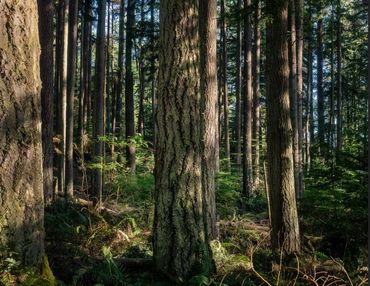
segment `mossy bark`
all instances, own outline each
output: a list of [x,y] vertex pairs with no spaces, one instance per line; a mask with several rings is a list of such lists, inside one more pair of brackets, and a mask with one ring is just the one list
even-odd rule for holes
[[199,20],[198,11],[199,0],[184,1],[161,0],[160,33],[159,74],[157,111],[156,118],[157,133],[155,168],[155,213],[153,234],[154,240],[154,260],[157,268],[177,281],[184,281],[193,275],[209,272],[211,267],[210,250],[205,228],[202,190],[201,149],[201,131],[199,71]]
[[43,204],[42,149],[41,142],[41,108],[39,59],[40,51],[38,31],[37,0],[22,1],[18,0],[0,0],[0,54],[0,184],[0,244],[20,254],[23,263],[27,265],[41,265],[44,253]]

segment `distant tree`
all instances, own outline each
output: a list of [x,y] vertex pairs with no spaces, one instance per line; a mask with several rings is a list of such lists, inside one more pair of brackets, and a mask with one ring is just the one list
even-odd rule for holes
[[42,142],[41,114],[40,51],[38,28],[37,0],[21,1],[6,0],[1,2],[0,17],[0,40],[1,44],[0,79],[0,176],[0,194],[1,198],[0,211],[1,216],[0,225],[0,244],[9,250],[18,253],[24,265],[41,266],[44,254],[44,223]]

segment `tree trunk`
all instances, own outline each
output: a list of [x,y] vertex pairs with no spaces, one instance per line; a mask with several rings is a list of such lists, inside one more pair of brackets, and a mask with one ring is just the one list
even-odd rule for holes
[[126,149],[126,153],[127,167],[129,167],[132,174],[135,174],[136,165],[135,154],[135,145],[131,142],[130,142],[135,135],[135,126],[134,103],[134,94],[133,89],[134,85],[134,81],[132,69],[132,53],[134,36],[135,22],[135,6],[136,0],[128,0],[127,15],[127,22],[126,55],[126,59],[125,65],[126,69],[125,88],[125,113],[126,135],[126,140],[128,141],[128,145]]
[[342,135],[342,75],[341,77],[342,71],[342,59],[341,36],[341,1],[337,0],[337,31],[336,38],[337,36],[336,43],[337,69],[336,82],[337,86],[336,103],[337,107],[336,111],[337,129],[337,138],[336,146],[339,151],[342,149],[343,142]]
[[236,63],[236,115],[235,119],[236,125],[235,123],[236,156],[236,162],[239,167],[242,161],[241,162],[242,157],[241,150],[241,86],[242,74],[241,63],[242,47],[241,16],[242,18],[240,11],[242,11],[242,0],[238,0],[237,3],[238,18],[237,19],[237,32]]
[[156,117],[157,127],[157,133],[155,168],[155,208],[153,234],[153,247],[154,261],[157,268],[178,282],[186,281],[190,277],[201,273],[206,276],[211,270],[211,257],[204,218],[202,183],[201,157],[201,129],[199,73],[199,36],[198,25],[199,21],[198,8],[198,0],[181,1],[163,0],[160,4],[160,42],[159,63],[158,101]]
[[203,197],[203,205],[205,217],[204,219],[206,227],[209,240],[217,239],[218,235],[216,224],[216,212],[215,191],[216,187],[215,183],[217,167],[216,163],[218,155],[219,142],[218,135],[218,105],[217,80],[217,0],[208,0],[206,1],[200,1],[199,16],[202,20],[200,24],[200,94],[201,112],[202,116],[201,121],[201,133],[203,137],[202,144],[202,175]]
[[[244,26],[244,88],[243,105],[244,109],[243,128],[243,193],[246,197],[250,197],[253,192],[253,185],[252,152],[252,119],[253,91],[252,84],[253,86],[252,77],[252,33],[251,16],[249,12],[244,18],[245,19]],[[250,8],[251,0],[244,0],[244,8],[246,9]]]
[[266,4],[267,12],[272,17],[272,21],[267,24],[267,46],[266,50],[271,52],[267,54],[266,68],[267,78],[267,140],[268,182],[271,206],[271,218],[272,228],[271,239],[273,248],[278,249],[288,254],[299,252],[300,248],[299,231],[298,219],[294,187],[293,151],[292,144],[292,129],[290,115],[289,90],[289,83],[288,38],[288,1],[281,1],[278,6],[274,0],[268,0]]
[[[306,161],[307,171],[311,170],[310,169],[311,161],[311,146],[314,140],[313,112],[313,66],[312,43],[312,29],[311,18],[309,18],[310,27],[309,28],[309,32],[307,54],[307,91],[306,114]],[[311,8],[308,14],[311,14]]]
[[116,124],[115,133],[117,138],[121,139],[122,135],[122,128],[121,130],[122,120],[121,116],[122,108],[122,96],[123,78],[124,66],[123,68],[124,60],[124,26],[125,4],[125,0],[121,0],[120,8],[119,25],[119,41],[118,52],[117,75],[117,80],[118,80],[116,104]]
[[73,126],[73,105],[74,99],[75,79],[76,65],[77,43],[77,27],[78,5],[78,0],[70,0],[69,28],[68,33],[68,67],[67,90],[67,99],[66,130],[67,128],[66,137],[66,176],[65,174],[66,186],[65,195],[68,199],[73,197]]
[[54,65],[53,58],[53,28],[54,6],[52,0],[42,1],[43,0],[38,0],[39,26],[39,32],[41,49],[40,64],[40,72],[42,84],[41,94],[42,112],[42,130],[43,164],[43,181],[44,201],[46,205],[50,204],[53,200],[54,191],[53,188],[53,153],[54,149],[53,142],[53,94],[54,90],[53,69]]
[[104,102],[105,80],[105,28],[106,0],[100,0],[98,7],[98,21],[96,45],[96,86],[94,102],[94,154],[96,162],[100,165],[94,172],[93,194],[95,202],[101,204],[102,200],[103,183],[102,170],[104,151],[104,143],[98,138],[104,135]]
[[0,245],[5,246],[10,251],[17,252],[20,256],[23,265],[40,266],[44,257],[43,180],[41,113],[41,98],[40,94],[41,86],[39,65],[40,61],[40,51],[38,29],[37,0],[23,1],[1,0],[0,5],[0,41],[1,45],[0,76],[0,165],[0,212],[1,216],[0,225]]
[[59,151],[58,166],[57,170],[58,174],[58,190],[59,194],[64,194],[65,188],[66,150],[66,115],[67,93],[67,64],[68,42],[68,22],[69,4],[69,0],[61,0],[62,4],[60,8],[64,11],[61,14],[62,18],[60,23],[63,28],[62,29],[60,45],[60,60],[59,85],[60,83],[59,91],[60,91],[58,103],[59,103],[58,112],[59,110],[58,119],[58,125],[57,130],[59,139]]
[[227,67],[228,63],[227,56],[227,26],[225,16],[226,11],[225,0],[221,0],[221,22],[222,28],[221,26],[222,49],[222,83],[223,105],[223,109],[224,131],[224,143],[226,162],[226,168],[229,173],[231,171],[230,152],[229,126],[228,104],[228,94],[227,71]]
[[138,125],[137,129],[139,134],[142,134],[145,138],[144,129],[144,117],[145,119],[144,112],[145,90],[145,77],[144,54],[144,50],[142,42],[142,40],[145,34],[145,28],[144,24],[145,20],[144,7],[144,0],[141,0],[140,7],[141,34],[139,39],[139,43],[140,53],[138,57],[139,79],[139,90],[140,88],[139,97],[139,108],[138,121]]
[[[317,28],[317,101],[318,135],[318,140],[320,151],[322,148],[325,140],[324,135],[325,124],[324,109],[324,104],[323,81],[323,44],[322,40],[323,34],[323,20],[321,16],[318,21]],[[317,12],[321,13],[321,7],[319,7]]]
[[259,139],[260,135],[260,64],[261,42],[261,34],[259,24],[261,12],[260,1],[256,0],[254,4],[255,4],[254,18],[254,37],[255,41],[253,49],[253,125],[252,134],[253,142],[252,144],[253,154],[252,158],[253,162],[253,189],[257,189],[259,185],[260,180],[259,176],[260,162],[260,143]]
[[110,109],[111,85],[111,72],[110,74],[111,68],[112,47],[113,43],[113,35],[111,35],[110,24],[113,18],[112,14],[114,9],[110,9],[110,5],[111,1],[108,0],[107,9],[107,27],[106,32],[107,30],[106,45],[106,82],[105,86],[106,90],[105,103],[105,134],[110,135],[111,117]]
[[151,91],[152,109],[153,131],[153,135],[152,139],[154,150],[156,145],[155,123],[156,101],[156,72],[155,61],[156,55],[154,42],[155,36],[155,27],[154,10],[155,0],[150,0],[150,12],[151,32],[150,36],[151,44],[151,55],[152,57],[150,69],[151,79]]

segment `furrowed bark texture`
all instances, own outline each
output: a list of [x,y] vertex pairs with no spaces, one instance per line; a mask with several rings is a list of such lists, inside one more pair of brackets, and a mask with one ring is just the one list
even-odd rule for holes
[[163,0],[160,7],[160,39],[158,96],[156,116],[157,132],[155,167],[155,212],[153,233],[154,239],[153,251],[155,264],[158,269],[178,281],[183,281],[196,274],[210,272],[210,259],[209,244],[206,238],[203,215],[203,200],[201,178],[201,132],[199,72],[199,59],[198,0],[181,1]]
[[272,16],[273,22],[267,26],[267,50],[270,51],[267,56],[267,140],[268,182],[271,205],[271,219],[272,229],[271,238],[273,249],[279,249],[288,254],[298,252],[300,248],[298,219],[294,186],[293,154],[292,141],[292,128],[290,116],[289,89],[289,73],[287,33],[288,23],[288,1],[282,1],[278,4],[271,0],[267,1],[267,13]]
[[203,143],[202,158],[202,180],[204,195],[204,204],[205,220],[207,227],[207,234],[210,239],[216,239],[218,235],[216,225],[215,181],[217,168],[217,159],[219,146],[218,131],[218,105],[217,82],[217,65],[216,61],[217,57],[216,49],[217,27],[217,0],[201,0],[199,13],[202,20],[200,24],[200,67],[201,65],[200,76],[201,108],[202,120],[201,124],[202,128]]
[[53,199],[53,138],[53,96],[54,90],[53,67],[54,66],[53,59],[53,24],[54,6],[52,0],[42,1],[43,0],[38,0],[39,24],[39,31],[41,51],[40,64],[40,72],[42,84],[41,94],[42,106],[42,133],[43,155],[43,173],[44,181],[43,185],[44,195],[44,200],[46,204],[50,204]]
[[22,1],[12,0],[0,0],[0,8],[0,61],[0,175],[0,226],[0,244],[21,254],[22,262],[27,265],[40,265],[44,254],[43,201],[42,153],[41,132],[41,110],[39,57],[40,51],[38,31],[37,0]]

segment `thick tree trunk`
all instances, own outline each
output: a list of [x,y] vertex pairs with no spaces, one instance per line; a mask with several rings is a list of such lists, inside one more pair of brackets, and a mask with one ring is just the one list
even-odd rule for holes
[[294,187],[293,150],[292,145],[292,129],[290,115],[289,90],[289,83],[288,38],[288,1],[281,1],[278,6],[274,0],[268,0],[266,4],[267,12],[272,17],[272,21],[267,26],[267,50],[271,52],[267,55],[266,69],[267,75],[267,140],[268,182],[271,206],[271,215],[272,231],[271,235],[272,245],[274,249],[279,249],[285,253],[289,254],[299,252],[300,247],[298,217],[296,203]]
[[[324,132],[325,128],[324,105],[323,81],[323,44],[322,40],[323,36],[323,20],[321,16],[318,21],[317,28],[317,107],[318,129],[318,141],[320,150],[321,150],[325,141],[325,137]],[[319,14],[321,11],[321,7],[319,7],[318,10]]]
[[253,60],[253,114],[252,143],[252,147],[253,173],[253,189],[257,189],[259,185],[260,180],[259,176],[260,162],[260,139],[259,141],[260,133],[260,65],[261,43],[261,34],[259,25],[260,15],[261,14],[260,1],[259,0],[255,0],[254,23],[254,35]]
[[242,42],[241,19],[242,17],[240,13],[242,9],[242,0],[237,0],[237,11],[239,11],[237,22],[237,43],[236,52],[236,106],[235,129],[236,151],[236,164],[240,167],[242,161],[241,146],[241,107],[241,91],[242,71],[241,64],[242,46]]
[[159,63],[158,101],[157,110],[157,134],[155,166],[155,208],[153,234],[154,243],[153,245],[154,261],[157,268],[177,281],[184,281],[194,275],[201,273],[205,274],[209,272],[212,266],[204,219],[201,161],[201,130],[199,72],[199,36],[198,25],[199,21],[198,8],[199,0],[182,1],[162,0],[160,8],[160,42]]
[[[249,12],[244,18],[245,19],[244,24],[244,87],[243,106],[244,110],[243,127],[243,194],[247,197],[251,196],[253,192],[253,185],[252,152],[252,121],[253,91],[252,84],[253,86],[252,77],[252,33],[251,16]],[[244,0],[244,8],[250,8],[251,0]]]
[[54,191],[53,186],[53,153],[54,149],[53,142],[53,94],[54,90],[53,69],[54,65],[53,52],[53,27],[54,5],[52,0],[42,1],[43,0],[38,0],[39,26],[39,32],[41,49],[40,64],[40,72],[42,84],[41,94],[42,112],[42,130],[43,164],[43,175],[44,181],[43,183],[44,199],[46,205],[50,204],[53,200]]
[[341,0],[337,0],[337,23],[336,46],[337,66],[336,83],[337,87],[336,102],[337,107],[336,111],[337,131],[337,138],[336,146],[339,151],[342,149],[343,142],[342,135],[342,74],[342,59],[341,36],[341,32],[342,34],[341,27]]
[[77,43],[77,27],[78,5],[78,0],[70,0],[69,28],[68,33],[68,68],[67,91],[67,103],[66,126],[66,172],[65,176],[66,184],[65,196],[68,198],[73,198],[73,127],[74,129],[73,120],[73,105],[74,99],[75,79],[76,65]]
[[202,144],[202,175],[203,197],[203,204],[205,217],[204,220],[206,224],[208,238],[211,240],[217,238],[218,234],[216,226],[216,212],[215,191],[216,187],[215,183],[217,168],[217,161],[219,145],[218,132],[218,105],[217,80],[217,0],[201,0],[199,6],[199,16],[202,20],[200,24],[200,94],[201,112],[202,116],[201,121],[201,133],[203,137]]
[[[106,0],[100,0],[98,7],[98,21],[96,45],[96,86],[94,102],[94,155],[97,163],[101,165],[103,164],[104,148],[104,143],[98,138],[104,135],[104,102],[105,80],[105,24],[106,4]],[[101,204],[102,200],[103,185],[102,166],[101,166],[94,171],[93,195],[95,202]]]
[[0,245],[20,254],[21,262],[26,265],[35,266],[40,266],[44,257],[43,194],[43,179],[41,113],[41,100],[40,91],[41,87],[39,63],[40,48],[39,43],[37,1],[33,0],[26,1],[0,0],[0,41],[1,45],[0,78],[0,199],[0,212],[1,216],[0,225]]
[[227,54],[227,32],[226,15],[225,17],[226,9],[225,0],[221,0],[221,22],[222,28],[221,26],[222,49],[222,87],[223,103],[224,137],[224,143],[226,162],[226,167],[227,171],[231,172],[230,149],[229,125],[228,91],[227,74],[227,67],[228,63]]
[[125,117],[126,135],[126,139],[129,143],[126,149],[126,153],[127,167],[129,167],[132,174],[135,174],[136,164],[135,145],[129,141],[135,136],[135,126],[134,103],[134,91],[133,93],[134,81],[132,67],[132,53],[134,36],[135,20],[135,6],[136,0],[128,0],[127,15],[127,24],[126,53],[125,66],[126,70],[125,87]]

